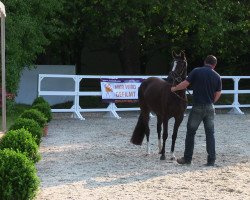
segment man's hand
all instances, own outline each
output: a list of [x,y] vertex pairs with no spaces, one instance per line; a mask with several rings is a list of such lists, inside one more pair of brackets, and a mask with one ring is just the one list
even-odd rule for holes
[[172,87],[171,86],[171,91],[174,92],[179,90],[183,90],[187,88],[190,84],[187,80],[185,80],[183,81],[177,85]]
[[214,103],[218,101],[221,95],[221,91],[217,91],[216,93],[215,91],[214,98]]
[[171,86],[171,91],[174,92],[176,91],[176,87],[174,85],[172,88]]

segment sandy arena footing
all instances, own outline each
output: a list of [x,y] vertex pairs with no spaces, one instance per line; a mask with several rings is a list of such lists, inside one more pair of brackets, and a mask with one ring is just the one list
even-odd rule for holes
[[[40,148],[42,159],[37,165],[38,173],[41,180],[41,187],[37,196],[37,200],[130,200],[169,200],[199,200],[203,199],[210,200],[241,200],[250,199],[250,192],[249,188],[250,182],[250,114],[240,115],[217,114],[215,120],[216,134],[215,132],[217,156],[216,167],[203,167],[206,162],[206,154],[205,137],[203,125],[197,130],[193,163],[189,166],[181,166],[169,159],[171,154],[167,153],[167,160],[161,161],[158,152],[156,126],[156,117],[150,120],[151,135],[150,136],[151,154],[147,157],[145,140],[142,146],[136,146],[130,143],[130,138],[138,118],[138,112],[123,113],[120,120],[95,114],[85,115],[86,120],[82,121],[58,115],[50,122],[48,136],[43,139]],[[180,127],[176,143],[175,152],[177,158],[183,155],[187,117],[186,116]],[[173,120],[170,120],[169,126],[170,130],[165,151],[170,151]]]

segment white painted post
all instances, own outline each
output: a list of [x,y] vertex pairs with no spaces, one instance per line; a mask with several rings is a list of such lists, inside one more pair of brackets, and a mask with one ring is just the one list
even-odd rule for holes
[[38,98],[40,96],[41,88],[41,81],[42,81],[44,77],[41,75],[39,75],[38,82]]
[[239,102],[238,98],[239,90],[239,82],[240,78],[236,77],[233,78],[234,84],[234,101],[232,105],[235,106],[228,112],[231,114],[243,114],[245,113],[241,111],[239,105],[240,105]]
[[74,99],[74,103],[73,107],[74,105],[75,115],[81,120],[85,120],[84,116],[83,118],[79,110],[81,109],[80,106],[79,95],[80,89],[79,85],[80,85],[81,78],[80,78],[77,76],[74,77],[75,87],[75,92],[76,94]]
[[2,131],[5,133],[7,129],[6,120],[6,82],[5,82],[6,77],[5,72],[6,74],[5,67],[5,19],[6,15],[5,8],[4,4],[0,1],[0,8],[1,26],[1,61],[2,69],[1,74],[2,80],[1,84],[2,90],[1,89],[2,95]]
[[116,107],[115,103],[109,103],[109,106],[106,108],[109,110],[110,116],[112,116],[118,119],[122,119],[121,118],[116,111],[117,107]]

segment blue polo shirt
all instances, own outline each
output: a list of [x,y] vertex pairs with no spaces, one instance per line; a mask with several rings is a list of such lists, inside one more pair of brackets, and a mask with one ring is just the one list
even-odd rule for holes
[[223,90],[222,89],[222,82],[219,74],[213,70],[210,66],[206,66],[196,68],[191,71],[186,79],[191,85],[191,86],[193,90],[193,104],[195,105],[206,104],[210,104],[214,103],[214,96],[215,92]]

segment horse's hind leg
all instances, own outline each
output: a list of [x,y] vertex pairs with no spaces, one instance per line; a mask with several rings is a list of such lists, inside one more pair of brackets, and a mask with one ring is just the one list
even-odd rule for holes
[[183,117],[177,117],[179,118],[175,118],[175,120],[173,132],[172,138],[171,153],[171,160],[175,160],[174,150],[175,148],[175,144],[176,140],[179,127],[183,119]]
[[162,147],[161,142],[161,133],[162,129],[161,124],[162,126],[162,120],[160,116],[157,116],[157,128],[158,138],[158,142],[159,154],[161,154]]
[[150,114],[149,116],[150,112],[149,111],[145,109],[143,112],[143,117],[144,115],[143,121],[145,128],[145,133],[147,141],[147,145],[146,154],[148,155],[150,154],[150,150],[149,137],[150,133],[149,124]]
[[164,160],[166,159],[165,152],[165,147],[166,141],[168,137],[168,120],[170,119],[166,118],[168,119],[164,119],[163,122],[163,144],[161,152],[162,156],[161,154],[160,160]]

